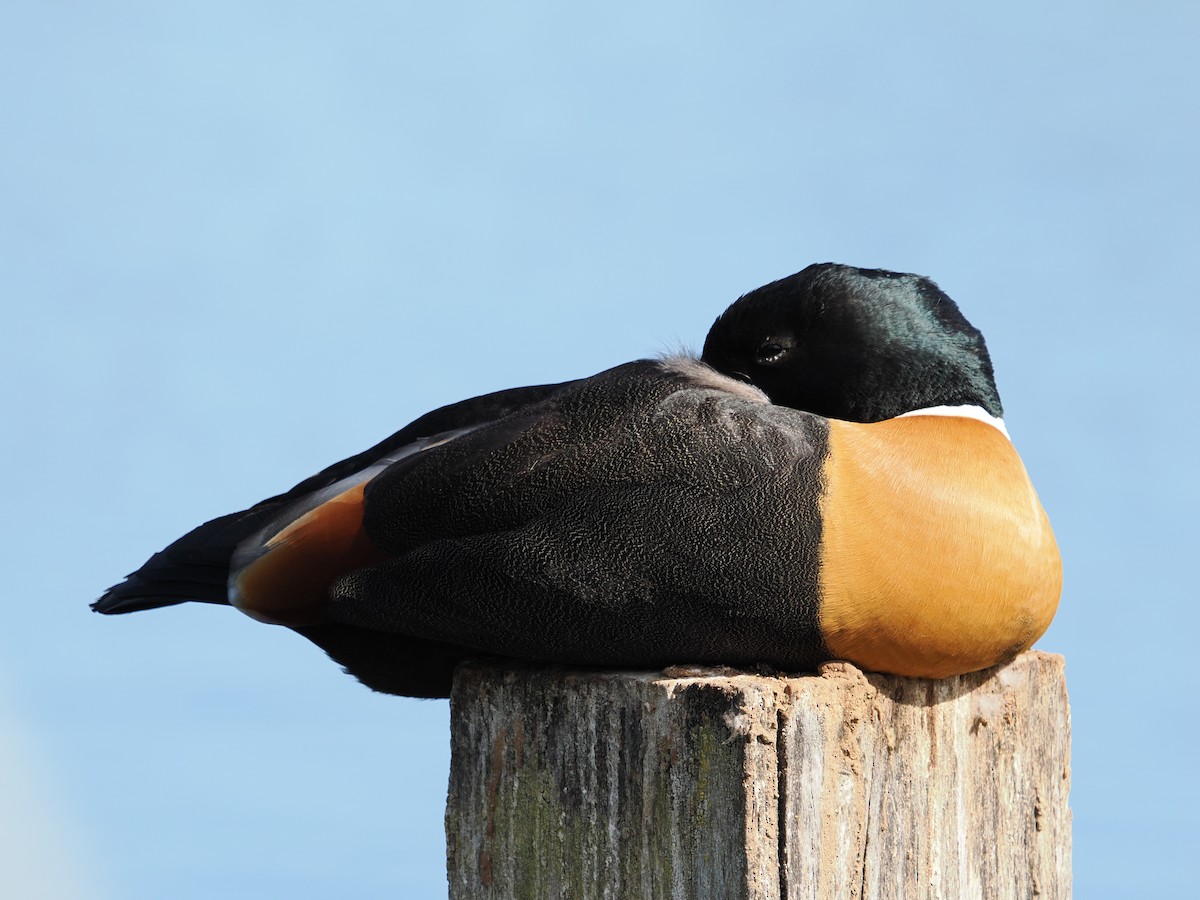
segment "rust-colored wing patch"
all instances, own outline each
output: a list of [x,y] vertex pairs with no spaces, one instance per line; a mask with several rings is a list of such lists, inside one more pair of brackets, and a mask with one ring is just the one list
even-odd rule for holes
[[370,541],[363,527],[363,501],[365,482],[361,482],[308,511],[265,540],[249,561],[242,564],[232,577],[230,594],[233,605],[260,621],[293,626],[322,622],[329,587],[341,575],[387,559]]
[[912,416],[871,424],[831,421],[823,501],[820,630],[832,655],[871,669],[908,676],[944,677],[985,668],[1029,647],[1049,626],[1061,593],[1061,561],[1050,526],[1018,455],[1007,438],[992,426],[972,419],[942,416]]

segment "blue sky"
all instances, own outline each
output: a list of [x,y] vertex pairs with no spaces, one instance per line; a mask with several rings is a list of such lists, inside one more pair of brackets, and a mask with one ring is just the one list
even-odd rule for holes
[[444,897],[442,817],[448,760],[447,704],[372,696],[300,638],[219,607],[183,607],[117,620],[90,615],[86,602],[193,524],[272,494],[445,402],[504,387],[572,378],[685,343],[697,348],[713,318],[740,293],[821,260],[930,274],[988,336],[1011,431],[1055,525],[1067,568],[1063,607],[1040,647],[1065,654],[1073,708],[1076,893],[1085,897],[1167,896],[1191,887],[1183,866],[1197,846],[1194,699],[1196,446],[1196,247],[1200,248],[1196,53],[1200,8],[1191,3],[641,4],[149,3],[39,2],[0,5],[0,229],[0,402],[5,415],[4,624],[0,635],[0,884],[10,896],[61,898]]

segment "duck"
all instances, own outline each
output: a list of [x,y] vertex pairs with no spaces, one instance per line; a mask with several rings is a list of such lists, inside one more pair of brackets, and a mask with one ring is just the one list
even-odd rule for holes
[[1031,647],[1053,619],[1061,594],[1062,564],[1050,523],[1007,431],[986,342],[947,295],[924,276],[822,262],[743,295],[714,321],[700,353],[631,361],[578,380],[503,390],[442,407],[415,420],[383,441],[249,508],[206,522],[169,545],[91,604],[101,614],[119,614],[193,601],[231,605],[257,620],[294,629],[374,691],[415,697],[447,697],[460,662],[481,655],[546,665],[654,669],[684,664],[809,671],[832,659],[903,677],[943,678],[989,668]]

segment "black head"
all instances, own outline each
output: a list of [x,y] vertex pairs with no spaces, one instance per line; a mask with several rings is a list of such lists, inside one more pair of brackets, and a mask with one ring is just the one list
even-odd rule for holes
[[994,382],[991,362],[981,333],[963,317],[956,304],[930,280],[919,276],[826,263],[815,265],[742,296],[716,320],[705,341],[702,360],[725,374],[745,380],[762,389],[774,403],[839,419],[862,422],[881,421],[919,408],[974,404],[1001,418],[1002,407]]

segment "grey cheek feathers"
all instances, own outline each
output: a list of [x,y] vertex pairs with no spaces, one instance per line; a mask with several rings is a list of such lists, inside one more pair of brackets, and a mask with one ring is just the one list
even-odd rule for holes
[[697,387],[717,390],[732,394],[740,399],[758,403],[769,404],[770,400],[764,392],[750,384],[725,376],[705,363],[696,358],[684,355],[670,355],[659,360],[659,364],[667,371],[684,377]]

